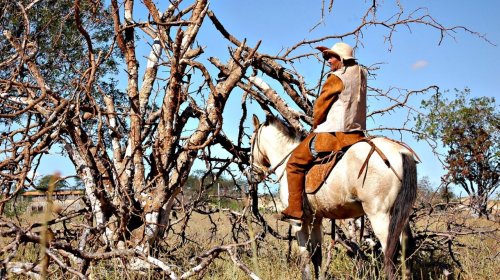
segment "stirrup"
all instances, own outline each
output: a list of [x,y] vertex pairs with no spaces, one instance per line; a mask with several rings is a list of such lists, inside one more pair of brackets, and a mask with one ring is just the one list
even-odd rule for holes
[[290,223],[291,225],[298,226],[298,227],[302,226],[302,221],[301,219],[290,216],[283,213],[276,213],[278,214],[273,214],[273,217],[278,220]]

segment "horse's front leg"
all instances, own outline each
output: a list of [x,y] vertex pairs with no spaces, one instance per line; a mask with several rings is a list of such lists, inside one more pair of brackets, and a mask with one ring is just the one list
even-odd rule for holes
[[300,265],[303,279],[313,279],[313,276],[310,264],[312,260],[314,271],[314,279],[322,279],[321,271],[322,255],[322,250],[321,246],[322,238],[322,230],[321,219],[316,219],[311,223],[310,221],[304,222],[301,229],[296,232],[298,242],[300,257]]
[[322,252],[322,219],[317,219],[313,221],[313,225],[312,230],[310,234],[311,235],[310,239],[310,246],[309,250],[312,254],[311,258],[315,271],[315,279],[323,279],[323,275],[321,274]]
[[309,251],[310,231],[311,228],[309,223],[303,222],[302,227],[296,231],[296,235],[298,244],[300,268],[302,273],[302,279],[306,280],[312,279],[311,267],[310,265],[311,259],[311,255]]

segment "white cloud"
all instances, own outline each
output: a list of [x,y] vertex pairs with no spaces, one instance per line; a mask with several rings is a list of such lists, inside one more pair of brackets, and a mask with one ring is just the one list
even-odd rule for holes
[[416,61],[414,64],[413,63],[411,67],[415,70],[425,68],[429,63],[428,61],[424,60],[420,60]]

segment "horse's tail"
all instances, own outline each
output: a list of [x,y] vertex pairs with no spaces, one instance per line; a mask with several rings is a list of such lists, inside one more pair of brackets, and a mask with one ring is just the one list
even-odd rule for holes
[[387,276],[390,280],[393,278],[396,255],[399,246],[399,239],[402,232],[407,223],[408,223],[412,208],[416,199],[417,189],[417,177],[416,162],[412,154],[404,152],[402,154],[403,174],[401,187],[390,211],[390,221],[388,233],[386,250],[384,256],[384,263]]

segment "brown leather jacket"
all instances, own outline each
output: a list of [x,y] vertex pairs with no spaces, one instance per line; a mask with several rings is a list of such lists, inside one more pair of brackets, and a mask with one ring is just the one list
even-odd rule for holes
[[328,77],[314,106],[313,111],[313,126],[314,132],[347,132],[362,131],[366,129],[366,69],[356,64],[344,67],[336,71]]
[[341,79],[335,75],[331,74],[327,79],[323,86],[319,96],[316,100],[314,104],[313,111],[313,129],[316,129],[317,126],[325,121],[330,108],[335,100],[337,99],[343,88],[343,84]]

